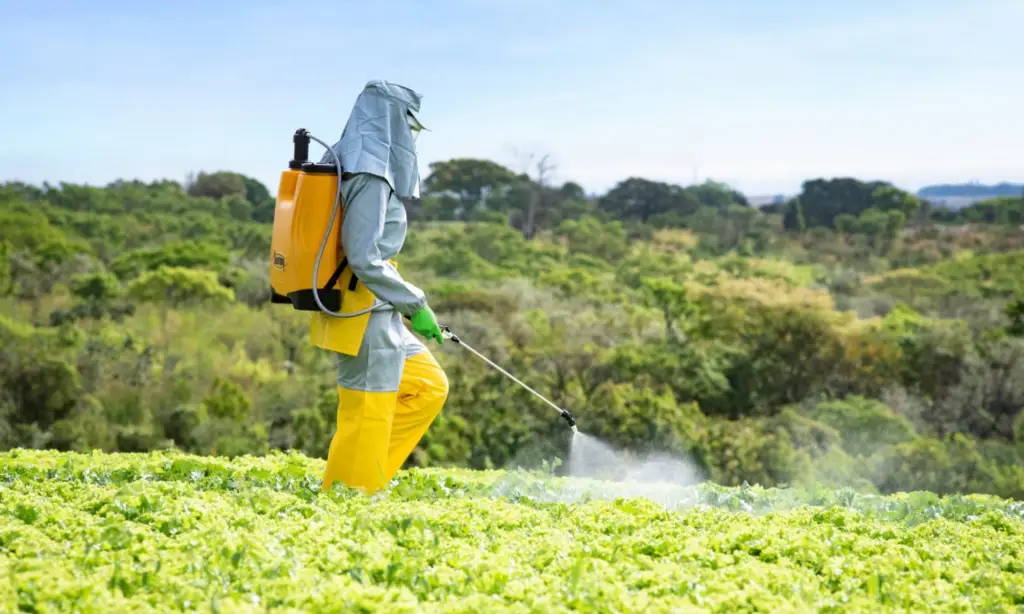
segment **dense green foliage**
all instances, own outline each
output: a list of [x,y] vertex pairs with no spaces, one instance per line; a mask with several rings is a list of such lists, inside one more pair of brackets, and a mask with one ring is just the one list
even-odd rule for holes
[[1010,612],[1024,602],[1024,514],[1022,505],[986,496],[941,497],[928,493],[876,498],[847,491],[732,489],[709,485],[679,490],[667,509],[648,499],[619,499],[596,483],[552,478],[541,473],[474,472],[436,469],[401,472],[393,488],[369,499],[337,485],[329,494],[318,490],[322,463],[295,454],[225,461],[166,453],[108,456],[15,451],[0,456],[0,571],[9,579],[0,590],[3,611],[148,612],[168,611],[397,612],[609,611],[630,612],[931,611]]
[[[1010,199],[978,204],[979,223],[969,225],[888,184],[842,179],[808,181],[792,202],[758,210],[728,186],[712,183],[683,187],[631,177],[595,199],[572,182],[554,186],[543,173],[517,173],[486,160],[452,160],[433,165],[423,200],[409,203],[412,228],[400,260],[402,273],[425,289],[443,324],[577,416],[581,429],[628,450],[656,448],[690,456],[710,479],[725,485],[821,483],[875,491],[978,492],[1018,498],[1024,491],[1024,301],[1024,240]],[[121,182],[105,187],[0,185],[0,446],[133,452],[176,448],[200,455],[262,454],[284,448],[323,458],[331,437],[337,400],[330,357],[308,345],[308,315],[269,303],[268,260],[273,201],[265,187],[249,177],[225,172],[200,175],[186,186],[171,182]],[[551,411],[475,358],[448,344],[436,350],[453,386],[446,407],[410,460],[411,465],[491,468],[566,456],[565,427]]]

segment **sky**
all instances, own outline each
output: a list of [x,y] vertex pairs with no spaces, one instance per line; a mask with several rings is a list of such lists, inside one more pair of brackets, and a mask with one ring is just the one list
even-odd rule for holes
[[[518,171],[543,154],[555,165],[553,181],[575,181],[594,194],[632,176],[683,184],[713,179],[752,195],[797,193],[806,178],[843,176],[890,181],[909,191],[930,183],[1024,181],[1024,0],[403,0],[204,1],[0,0],[0,181],[103,184],[118,179],[184,179],[189,172],[231,170],[258,178],[273,192],[291,154],[291,134],[301,126],[331,144],[340,136],[354,100],[367,81],[380,78],[410,87],[424,95],[420,118],[429,129],[418,141],[421,175],[427,176],[430,162],[460,157],[488,158]],[[310,156],[319,160],[321,147],[313,143]]]

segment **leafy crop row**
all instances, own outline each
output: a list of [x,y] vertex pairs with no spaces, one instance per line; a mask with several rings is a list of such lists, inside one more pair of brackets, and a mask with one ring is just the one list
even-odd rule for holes
[[154,612],[167,611],[261,612],[442,611],[730,611],[1006,611],[1024,601],[1024,513],[1020,505],[989,497],[939,497],[922,492],[898,497],[874,497],[847,492],[815,492],[705,486],[682,492],[669,508],[643,498],[613,498],[611,486],[537,474],[434,469],[403,472],[392,489],[372,499],[341,489],[321,495],[318,480],[321,463],[295,454],[226,460],[161,453],[138,455],[86,455],[15,451],[0,457],[0,570],[9,580],[0,593],[2,611]]

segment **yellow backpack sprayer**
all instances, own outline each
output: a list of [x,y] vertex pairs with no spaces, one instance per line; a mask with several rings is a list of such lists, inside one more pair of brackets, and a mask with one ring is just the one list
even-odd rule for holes
[[[340,160],[331,147],[304,129],[298,129],[293,136],[294,151],[287,170],[282,172],[278,188],[271,241],[270,268],[271,302],[275,304],[289,304],[298,311],[322,312],[333,317],[349,318],[387,307],[385,303],[376,302],[368,308],[340,314],[346,292],[354,291],[358,280],[348,267],[339,238],[343,215],[339,181],[345,177]],[[577,429],[574,417],[566,410],[559,407],[463,342],[446,326],[441,326],[442,336],[463,347],[558,411],[575,433]],[[322,145],[334,159],[334,164],[316,163],[308,160],[310,139]],[[343,281],[345,270],[349,270],[349,278]],[[325,256],[328,266],[320,268]]]
[[[309,141],[314,138],[305,129],[298,129],[293,136],[294,148],[293,158],[281,175],[276,202],[271,243],[270,283],[273,303],[291,304],[294,309],[302,311],[322,311],[336,317],[353,317],[365,313],[373,308],[350,314],[340,314],[342,291],[335,287],[347,264],[339,244],[340,223],[334,224],[340,213],[339,179],[342,175],[340,164],[321,164],[308,161]],[[319,268],[326,254],[330,268]],[[349,289],[356,283],[355,276],[350,276]],[[333,201],[333,208],[327,207]]]

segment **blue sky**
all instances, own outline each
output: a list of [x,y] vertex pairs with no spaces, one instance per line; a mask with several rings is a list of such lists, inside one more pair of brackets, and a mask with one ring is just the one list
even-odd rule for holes
[[555,180],[576,180],[589,191],[604,191],[628,175],[688,184],[695,178],[722,180],[749,194],[797,191],[803,178],[838,175],[889,180],[910,190],[933,182],[1024,180],[1024,1],[1020,0],[718,0],[592,0],[224,1],[0,0],[0,180],[103,183],[119,178],[182,180],[189,171],[228,169],[256,176],[275,192],[278,174],[289,158],[292,131],[303,126],[330,143],[339,136],[355,97],[367,80],[381,78],[412,87],[424,95],[421,118],[431,130],[419,138],[421,173],[432,160],[482,156],[519,169],[526,153],[549,154],[557,165]]

